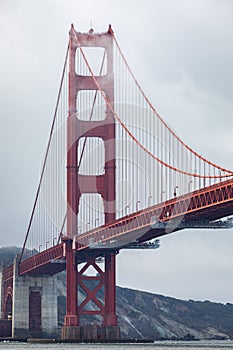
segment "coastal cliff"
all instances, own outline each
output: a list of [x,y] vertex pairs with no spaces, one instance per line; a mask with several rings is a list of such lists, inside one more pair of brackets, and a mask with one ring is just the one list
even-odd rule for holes
[[[184,340],[205,339],[233,339],[233,304],[227,304],[215,303],[208,301],[203,302],[191,300],[182,300],[127,288],[117,287],[116,299],[118,323],[121,328],[121,334],[122,338],[131,339],[180,339]],[[62,325],[65,313],[65,274],[63,273],[58,276],[58,293],[59,319],[60,325]],[[92,316],[91,323],[97,323],[99,318]],[[103,291],[100,291],[98,298],[103,300]],[[84,297],[80,289],[79,294],[80,300]],[[87,319],[83,318],[81,322],[86,323]],[[90,303],[90,309],[92,308]]]

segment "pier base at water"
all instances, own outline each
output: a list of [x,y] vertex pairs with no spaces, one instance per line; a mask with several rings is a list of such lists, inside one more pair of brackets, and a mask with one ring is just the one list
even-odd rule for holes
[[48,275],[34,276],[26,275],[22,277],[18,275],[18,265],[16,260],[14,265],[13,280],[12,312],[12,338],[56,338],[58,334],[58,330],[57,291],[57,278]]
[[90,325],[86,326],[66,326],[62,327],[62,331],[61,338],[64,340],[70,340],[91,341],[115,341],[120,340],[120,327],[118,326],[105,326],[93,325]]

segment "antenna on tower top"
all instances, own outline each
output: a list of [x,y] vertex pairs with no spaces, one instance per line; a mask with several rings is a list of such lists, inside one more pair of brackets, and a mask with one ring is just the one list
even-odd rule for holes
[[94,30],[92,27],[92,20],[90,23],[90,27],[89,34],[93,34]]

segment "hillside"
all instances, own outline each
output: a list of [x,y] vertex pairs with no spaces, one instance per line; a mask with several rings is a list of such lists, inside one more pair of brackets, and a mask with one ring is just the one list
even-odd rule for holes
[[14,259],[17,254],[21,254],[22,248],[17,247],[13,246],[9,246],[11,247],[6,247],[0,248],[0,264],[4,264],[7,265],[12,263]]
[[[146,338],[159,339],[182,339],[186,340],[199,339],[233,339],[233,304],[227,304],[213,303],[209,301],[200,302],[191,300],[185,301],[150,293],[119,287],[117,287],[117,308],[118,324],[120,325],[122,337],[130,339],[142,339]],[[65,288],[65,273],[59,275],[58,289],[59,313],[59,323],[62,325],[65,313],[65,298],[64,294]],[[97,318],[92,315],[92,322],[97,322]],[[103,300],[103,291],[97,296]],[[83,291],[79,291],[81,299]],[[87,320],[85,318],[82,321],[84,324]]]
[[[160,295],[119,287],[117,287],[117,308],[118,322],[121,328],[121,333],[123,338],[141,339],[145,338],[162,339],[233,339],[233,304],[227,304],[213,303],[209,301],[202,302],[191,300],[186,301]],[[58,303],[59,325],[62,326],[65,313],[65,272],[58,274]],[[0,262],[10,263],[13,259],[15,255],[19,253],[21,249],[14,247],[8,247],[6,248],[0,248]],[[92,315],[91,322],[95,323],[98,322],[98,318]],[[98,295],[98,299],[103,299],[103,291],[101,290]],[[84,297],[81,290],[79,292],[80,300]],[[87,319],[83,317],[82,322],[86,323]]]

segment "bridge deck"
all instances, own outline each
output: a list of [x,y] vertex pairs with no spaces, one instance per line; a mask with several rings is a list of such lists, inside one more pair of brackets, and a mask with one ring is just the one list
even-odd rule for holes
[[[171,233],[171,231],[159,228],[155,229],[150,226],[156,221],[183,220],[193,221],[216,220],[233,214],[233,181],[232,179],[186,194],[161,203],[122,218],[109,225],[100,227],[83,234],[75,237],[78,262],[81,262],[85,260],[86,251],[97,256],[101,255],[105,249],[119,250],[123,246],[135,240],[142,242],[167,234]],[[28,273],[35,274],[39,273],[54,274],[66,268],[65,265],[63,248],[63,244],[61,243],[26,260],[20,264],[19,271],[21,275]],[[101,245],[102,249],[98,249],[90,251],[90,244],[93,248],[93,244]]]

